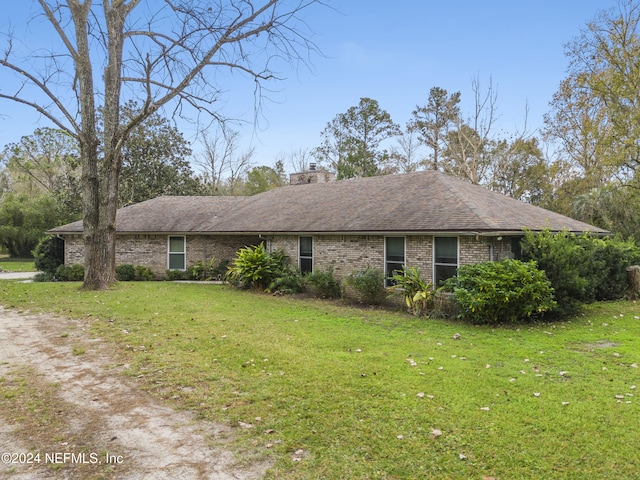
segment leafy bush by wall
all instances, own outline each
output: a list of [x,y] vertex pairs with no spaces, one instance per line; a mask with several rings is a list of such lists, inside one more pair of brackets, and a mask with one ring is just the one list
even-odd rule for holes
[[384,286],[384,275],[382,271],[370,267],[363,270],[355,271],[349,274],[345,279],[346,283],[354,289],[358,294],[362,302],[371,305],[379,305],[384,301],[386,294]]
[[116,277],[118,281],[133,281],[135,278],[135,267],[130,264],[124,264],[116,267]]
[[150,281],[155,279],[155,273],[151,269],[145,266],[140,266],[140,265],[135,267],[135,274],[134,279],[140,281]]
[[432,307],[434,291],[432,283],[421,278],[419,269],[415,267],[405,267],[402,272],[394,274],[392,277],[393,285],[388,289],[393,296],[399,294],[403,296],[408,311],[413,314],[418,316],[424,314]]
[[609,237],[600,238],[589,234],[578,235],[565,231],[556,233],[546,230],[541,232],[526,232],[521,244],[523,259],[536,261],[540,269],[544,270],[553,287],[557,306],[553,311],[557,316],[567,316],[577,313],[583,304],[595,301],[619,299],[624,296],[628,287],[626,269],[629,265],[640,263],[640,249],[632,242]]
[[151,269],[147,267],[143,266],[136,266],[129,264],[124,264],[116,267],[116,277],[118,281],[150,281],[154,279],[155,275]]
[[530,320],[554,308],[557,304],[553,299],[553,289],[545,274],[533,261],[523,262],[516,260],[507,259],[497,262],[486,262],[463,266],[458,269],[458,275],[447,280],[444,288],[454,292],[456,305],[462,318],[477,324],[487,323],[494,324]]
[[78,264],[74,264],[69,266],[61,265],[56,269],[54,276],[55,280],[62,281],[84,281],[84,267]]
[[48,274],[53,275],[58,267],[64,264],[64,241],[58,237],[52,236],[46,236],[40,240],[33,253],[35,262],[35,266],[38,270]]
[[288,293],[299,292],[303,287],[302,275],[288,263],[288,257],[280,250],[270,253],[266,249],[263,242],[257,246],[244,247],[237,252],[235,260],[229,265],[226,277],[229,282],[241,288],[250,288],[258,290],[277,291]]
[[310,273],[304,277],[306,282],[318,296],[325,298],[340,298],[342,294],[342,287],[339,281],[334,277],[333,268],[328,268],[327,270]]

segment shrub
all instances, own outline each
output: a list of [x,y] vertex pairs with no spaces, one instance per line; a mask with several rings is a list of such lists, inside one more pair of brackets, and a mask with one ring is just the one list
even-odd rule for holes
[[611,300],[623,297],[628,287],[625,268],[640,261],[640,250],[634,243],[606,237],[601,238],[586,234],[578,236],[566,231],[555,233],[546,230],[538,233],[527,232],[521,242],[523,259],[536,261],[540,269],[544,270],[554,289],[557,306],[553,312],[559,316],[568,316],[578,312],[582,304],[600,300]]
[[607,238],[603,239],[598,239],[593,253],[596,257],[600,258],[603,266],[601,272],[595,272],[592,278],[596,286],[595,291],[595,299],[599,301],[606,300],[613,300],[623,298],[628,291],[627,267],[634,265],[640,264],[640,249],[632,240],[626,241],[614,238]]
[[44,273],[39,273],[34,276],[33,279],[34,282],[52,282],[56,280],[54,276],[55,273],[46,272]]
[[312,288],[320,297],[327,298],[340,298],[342,294],[342,288],[340,282],[335,279],[332,268],[329,268],[324,271],[310,273],[305,276],[305,280],[307,284],[312,286]]
[[130,264],[123,264],[116,267],[116,276],[117,280],[122,281],[149,281],[154,279],[155,275],[153,271],[149,268],[144,266],[134,266]]
[[533,318],[554,308],[557,304],[553,299],[553,289],[544,272],[539,269],[534,261],[524,262],[506,259],[499,262],[486,262],[463,266],[458,269],[458,275],[446,281],[444,288],[453,291],[460,318],[477,324],[515,322]]
[[187,270],[186,275],[189,279],[193,280],[202,281],[212,280],[215,276],[215,272],[214,263],[215,259],[213,257],[207,262],[203,260],[191,266]]
[[277,267],[272,256],[267,251],[263,243],[259,244],[261,245],[244,247],[237,252],[236,257],[232,264],[228,268],[227,278],[233,285],[244,288],[266,289],[272,279]]
[[64,264],[64,241],[56,236],[47,236],[42,238],[33,251],[35,262],[35,267],[39,270],[50,275],[54,274],[56,270],[59,266]]
[[61,265],[55,270],[54,278],[59,281],[84,281],[84,267],[78,264],[74,264],[70,266]]
[[118,281],[133,281],[135,278],[135,267],[130,264],[124,264],[116,267],[116,277]]
[[346,278],[346,283],[357,291],[360,297],[360,300],[367,304],[374,305],[378,305],[382,303],[385,297],[384,279],[384,275],[382,271],[368,267],[366,269],[350,273]]
[[432,283],[424,280],[420,277],[419,269],[415,267],[404,268],[402,272],[396,273],[392,276],[393,285],[388,289],[391,295],[395,295],[399,294],[403,296],[408,311],[413,314],[418,316],[427,312],[432,306],[433,295],[434,293]]
[[166,276],[169,281],[173,281],[184,280],[186,279],[186,272],[184,272],[180,270],[166,270]]
[[252,288],[257,290],[274,291],[289,293],[302,291],[303,285],[302,277],[298,271],[289,265],[288,258],[281,249],[269,254],[263,243],[257,246],[244,247],[237,252],[236,259],[229,265],[226,277],[232,284],[241,288]]
[[304,291],[304,279],[300,272],[294,267],[288,263],[287,264],[285,257],[279,260],[280,263],[275,273],[266,290],[270,292],[293,293],[298,293]]
[[152,281],[155,277],[155,273],[149,268],[145,266],[135,266],[135,274],[134,279],[141,281]]

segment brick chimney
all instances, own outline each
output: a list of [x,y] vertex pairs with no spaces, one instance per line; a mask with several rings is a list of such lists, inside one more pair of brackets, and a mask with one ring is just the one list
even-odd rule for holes
[[336,174],[323,169],[317,169],[317,163],[310,163],[308,169],[302,172],[290,174],[290,185],[300,185],[314,183],[325,183],[336,180]]

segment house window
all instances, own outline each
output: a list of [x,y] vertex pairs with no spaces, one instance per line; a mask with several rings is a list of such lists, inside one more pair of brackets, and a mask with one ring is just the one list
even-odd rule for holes
[[393,283],[391,277],[396,273],[402,271],[405,264],[405,237],[385,237],[385,285],[390,287]]
[[456,275],[458,264],[458,237],[435,237],[434,242],[434,284],[437,286],[447,279]]
[[313,273],[313,237],[299,237],[299,265],[301,273]]
[[168,240],[168,270],[186,270],[186,241],[184,236],[170,236]]

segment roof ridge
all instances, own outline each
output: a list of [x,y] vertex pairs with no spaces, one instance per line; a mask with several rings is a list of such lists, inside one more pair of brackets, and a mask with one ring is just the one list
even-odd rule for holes
[[453,195],[468,208],[475,217],[483,223],[484,223],[487,229],[491,229],[496,227],[488,215],[483,214],[482,210],[476,203],[471,200],[467,194],[469,189],[473,190],[476,187],[485,190],[485,188],[454,176],[437,171],[432,171],[438,174],[433,176],[436,178],[449,188]]

